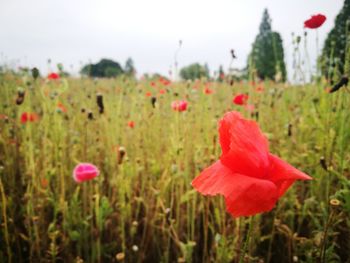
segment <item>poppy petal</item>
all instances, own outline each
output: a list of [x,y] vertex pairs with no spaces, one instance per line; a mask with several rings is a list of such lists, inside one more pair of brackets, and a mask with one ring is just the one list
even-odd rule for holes
[[237,217],[240,216],[248,216],[263,212],[270,211],[275,205],[278,198],[277,188],[275,184],[269,181],[255,178],[235,173],[234,173],[227,167],[220,162],[222,161],[218,161],[206,169],[197,177],[193,180],[192,185],[195,189],[205,195],[213,195],[220,194],[225,196],[226,207],[228,212],[233,216]]
[[279,197],[281,197],[288,189],[294,182],[296,180],[312,180],[312,178],[304,173],[295,168],[289,164],[278,157],[272,154],[269,154],[270,165],[269,172],[270,176],[268,179],[274,183],[275,183],[278,188]]
[[262,133],[256,122],[244,119],[238,112],[227,112],[224,116],[219,125],[220,141],[222,151],[222,155],[220,159],[224,165],[228,166],[233,172],[251,176],[253,177],[262,178],[266,177],[268,175],[263,171],[267,171],[268,165],[268,141]]

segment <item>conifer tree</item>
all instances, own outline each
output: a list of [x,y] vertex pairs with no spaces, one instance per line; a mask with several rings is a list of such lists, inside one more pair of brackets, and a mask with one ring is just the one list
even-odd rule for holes
[[265,9],[263,15],[262,21],[260,25],[259,32],[253,44],[252,50],[249,56],[248,61],[248,68],[249,72],[255,71],[258,77],[262,79],[275,79],[285,81],[286,77],[286,69],[284,61],[284,53],[282,39],[279,33],[272,31],[271,20],[267,9]]
[[328,79],[333,80],[338,79],[342,74],[350,75],[350,0],[345,0],[344,4],[342,9],[335,19],[335,25],[328,35],[325,41],[324,46],[321,57],[322,72],[324,76]]

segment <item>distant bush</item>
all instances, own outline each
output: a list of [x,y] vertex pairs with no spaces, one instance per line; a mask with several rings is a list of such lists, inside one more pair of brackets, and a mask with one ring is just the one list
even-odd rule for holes
[[200,79],[204,77],[209,78],[209,70],[207,65],[200,65],[199,63],[195,63],[181,69],[180,74],[181,78],[185,80],[189,80]]
[[103,77],[107,78],[116,77],[122,75],[124,72],[123,68],[121,67],[119,63],[112,60],[106,59],[102,59],[101,61],[95,64],[89,64],[84,66],[81,71],[81,74],[84,75],[92,77]]

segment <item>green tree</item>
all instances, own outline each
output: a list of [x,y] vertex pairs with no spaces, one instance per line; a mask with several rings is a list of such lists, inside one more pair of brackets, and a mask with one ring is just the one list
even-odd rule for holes
[[81,74],[86,75],[92,77],[105,77],[109,78],[112,77],[116,77],[124,73],[124,72],[122,68],[119,63],[112,60],[106,59],[102,59],[101,61],[96,64],[89,64],[84,66],[81,71]]
[[200,63],[195,63],[181,69],[180,71],[180,75],[182,79],[186,80],[190,80],[199,79],[203,77],[209,78],[209,69],[207,64],[203,65],[205,66],[198,64]]
[[282,39],[279,33],[272,31],[271,23],[271,19],[267,9],[265,9],[263,15],[262,21],[259,28],[259,33],[256,38],[253,44],[251,52],[248,59],[248,68],[249,72],[255,72],[259,78],[264,79],[275,79],[285,81],[286,79],[286,69],[284,59],[284,55],[283,44]]
[[344,4],[342,9],[335,19],[335,24],[333,29],[329,33],[325,41],[324,46],[320,60],[321,60],[321,67],[323,75],[328,79],[336,79],[340,76],[344,74],[350,75],[350,0],[345,0]]

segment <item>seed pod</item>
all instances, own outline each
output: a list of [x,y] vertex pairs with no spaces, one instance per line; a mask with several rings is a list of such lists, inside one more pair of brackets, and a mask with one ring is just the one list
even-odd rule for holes
[[90,111],[88,113],[88,118],[89,120],[93,120],[94,118],[93,113],[94,112]]
[[320,159],[320,164],[325,171],[328,171],[328,169],[325,158],[322,156]]
[[17,105],[21,105],[24,101],[25,96],[25,92],[22,88],[18,88],[16,102]]
[[231,53],[232,59],[235,59],[236,57],[234,49],[231,49]]
[[288,136],[291,137],[292,135],[292,125],[290,122],[288,125]]
[[123,161],[124,155],[125,157],[126,152],[125,148],[122,146],[120,146],[118,150],[118,164],[121,164]]
[[348,77],[344,76],[343,76],[339,82],[335,85],[334,86],[330,91],[330,93],[336,92],[338,90],[342,87],[345,86],[347,86],[348,82]]
[[40,74],[39,70],[35,67],[33,69],[32,67],[31,73],[32,71],[32,75],[35,81],[40,75]]
[[97,104],[99,108],[99,112],[100,114],[104,113],[104,108],[103,99],[103,95],[101,94],[97,94]]
[[155,108],[155,104],[157,100],[157,98],[156,97],[152,97],[151,99],[151,103],[153,107],[154,108]]

